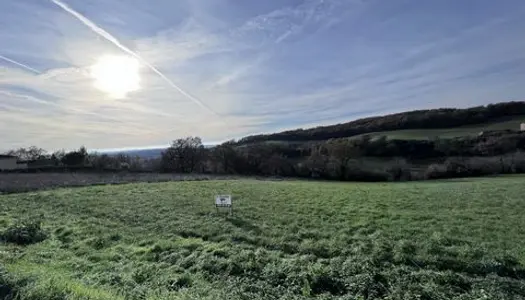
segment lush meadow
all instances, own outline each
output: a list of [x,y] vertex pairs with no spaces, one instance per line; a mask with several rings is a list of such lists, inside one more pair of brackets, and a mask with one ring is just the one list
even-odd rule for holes
[[[249,180],[178,182],[115,185],[72,188],[0,196],[0,229],[4,241],[0,243],[0,298],[11,299],[334,299],[524,299],[525,292],[525,176],[401,183],[346,183],[295,181],[276,182]],[[234,197],[235,215],[217,214],[213,205],[213,195],[230,192]]]
[[[371,138],[385,136],[389,139],[416,140],[427,140],[434,139],[437,137],[443,139],[470,136],[474,137],[479,135],[480,132],[488,131],[509,130],[519,130],[520,124],[525,121],[525,117],[521,116],[514,116],[516,117],[503,118],[498,121],[489,122],[480,124],[459,126],[458,127],[437,129],[403,129],[397,130],[376,132],[368,134]],[[364,135],[356,135],[351,138],[358,138]]]

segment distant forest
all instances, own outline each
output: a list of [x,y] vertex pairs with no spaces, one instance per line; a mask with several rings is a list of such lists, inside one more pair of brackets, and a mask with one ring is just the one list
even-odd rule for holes
[[[466,109],[442,109],[415,111],[359,120],[343,124],[248,137],[235,141],[229,141],[211,148],[205,147],[199,137],[187,137],[174,140],[169,148],[163,151],[160,158],[143,158],[126,154],[113,155],[90,153],[82,146],[79,150],[68,152],[60,151],[50,154],[37,147],[21,148],[7,153],[28,161],[28,168],[17,172],[63,171],[108,171],[217,174],[231,174],[255,176],[275,176],[360,181],[385,181],[416,180],[519,173],[525,173],[525,131],[505,130],[482,132],[476,135],[447,138],[434,138],[423,140],[388,139],[385,135],[374,138],[365,133],[406,129],[424,129],[447,128],[491,122],[509,116],[525,115],[525,102],[510,102]],[[270,141],[286,141],[282,143],[264,143]],[[346,137],[361,135],[351,139]]]
[[245,137],[239,140],[237,144],[245,144],[268,141],[315,141],[347,137],[375,132],[410,129],[433,129],[452,128],[456,127],[490,122],[505,117],[521,115],[525,115],[525,102],[522,101],[518,102],[507,102],[463,109],[444,108],[440,109],[419,110],[388,115],[361,119],[345,123],[327,126],[323,126],[307,129],[299,129],[270,134],[256,135]]

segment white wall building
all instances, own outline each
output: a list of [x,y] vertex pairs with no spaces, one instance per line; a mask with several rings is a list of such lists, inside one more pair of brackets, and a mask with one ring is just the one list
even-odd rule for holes
[[28,169],[28,163],[26,162],[19,162],[21,161],[17,162],[17,169]]
[[520,128],[521,131],[525,131],[525,123],[521,123]]
[[0,170],[14,170],[18,168],[17,161],[17,157],[8,155],[0,155]]

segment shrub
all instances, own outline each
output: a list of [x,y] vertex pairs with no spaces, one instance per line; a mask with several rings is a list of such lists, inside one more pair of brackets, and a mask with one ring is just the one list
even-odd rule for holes
[[505,172],[508,168],[510,171],[510,165],[504,164],[502,157],[490,157],[486,158],[480,157],[473,158],[469,158],[467,162],[467,166],[470,171],[469,174],[478,176],[485,175],[491,175],[501,173],[507,173]]
[[525,152],[518,151],[518,152],[511,154],[506,157],[508,162],[509,161],[510,161],[511,167],[512,172],[519,173],[525,173]]
[[429,166],[425,172],[424,177],[426,179],[453,178],[461,177],[490,175],[501,174],[525,173],[525,154],[521,152],[517,152],[512,154],[502,156],[484,157],[480,157],[460,158],[462,157],[449,158],[442,164],[433,164]]
[[376,164],[364,161],[353,161],[348,164],[345,170],[344,176],[345,180],[352,181],[375,182],[385,182],[390,180],[390,174],[386,171]]
[[433,179],[446,178],[447,174],[447,167],[441,164],[431,164],[427,169],[425,172],[424,177],[427,179]]
[[392,180],[397,181],[404,181],[411,180],[412,178],[411,169],[411,165],[407,163],[405,159],[395,160],[394,164],[386,168],[386,172],[390,174]]
[[191,286],[193,282],[193,281],[192,277],[188,274],[184,274],[174,279],[170,280],[169,280],[168,284],[169,284],[168,288],[171,290],[179,290],[183,288],[187,288]]
[[0,266],[0,299],[4,299],[8,300],[15,299],[17,292],[11,278],[9,276],[7,272],[1,264]]
[[9,227],[1,234],[0,239],[5,242],[10,243],[21,245],[27,245],[37,243],[42,241],[46,239],[48,235],[41,227],[41,221],[22,221],[16,223]]
[[485,157],[467,158],[456,157],[452,158],[448,158],[443,164],[433,164],[428,167],[425,173],[425,178],[428,179],[453,178],[475,176],[489,175],[502,173],[502,166],[499,158]]
[[355,169],[349,169],[346,176],[347,180],[353,181],[374,182],[380,182],[389,181],[390,177],[389,173],[385,171],[372,169],[365,169],[357,168]]
[[471,172],[469,168],[468,163],[466,159],[461,157],[450,157],[452,158],[447,158],[445,162],[444,161],[444,165],[446,169],[447,177],[457,177],[466,176],[470,175]]

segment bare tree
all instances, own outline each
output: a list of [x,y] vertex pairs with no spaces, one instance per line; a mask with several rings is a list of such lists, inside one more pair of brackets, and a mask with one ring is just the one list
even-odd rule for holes
[[216,172],[233,173],[237,171],[236,164],[237,159],[238,161],[238,156],[236,151],[234,147],[235,141],[229,141],[224,143],[213,148],[212,152],[212,156],[218,166],[216,168]]
[[310,177],[316,178],[324,175],[326,171],[327,159],[326,155],[322,154],[323,150],[322,147],[317,146],[313,145],[311,149],[310,154],[306,162],[306,165],[310,173]]
[[64,165],[69,166],[85,166],[86,161],[88,157],[87,149],[83,146],[76,151],[72,151],[68,153],[65,154],[61,160]]
[[335,140],[331,140],[326,143],[326,149],[331,159],[339,165],[339,177],[344,180],[347,173],[348,164],[350,160],[360,156],[361,152],[361,148],[352,141],[347,139],[337,139]]
[[40,159],[46,157],[47,157],[47,151],[41,148],[35,146],[31,146],[28,148],[22,148],[24,147],[15,150],[11,150],[6,153],[6,154],[11,155],[18,157],[19,160],[33,160]]
[[178,139],[172,142],[172,144],[166,151],[162,153],[162,166],[165,171],[172,171],[186,173],[190,173],[196,171],[201,162],[204,148],[201,139],[198,137],[187,137],[182,139]]

